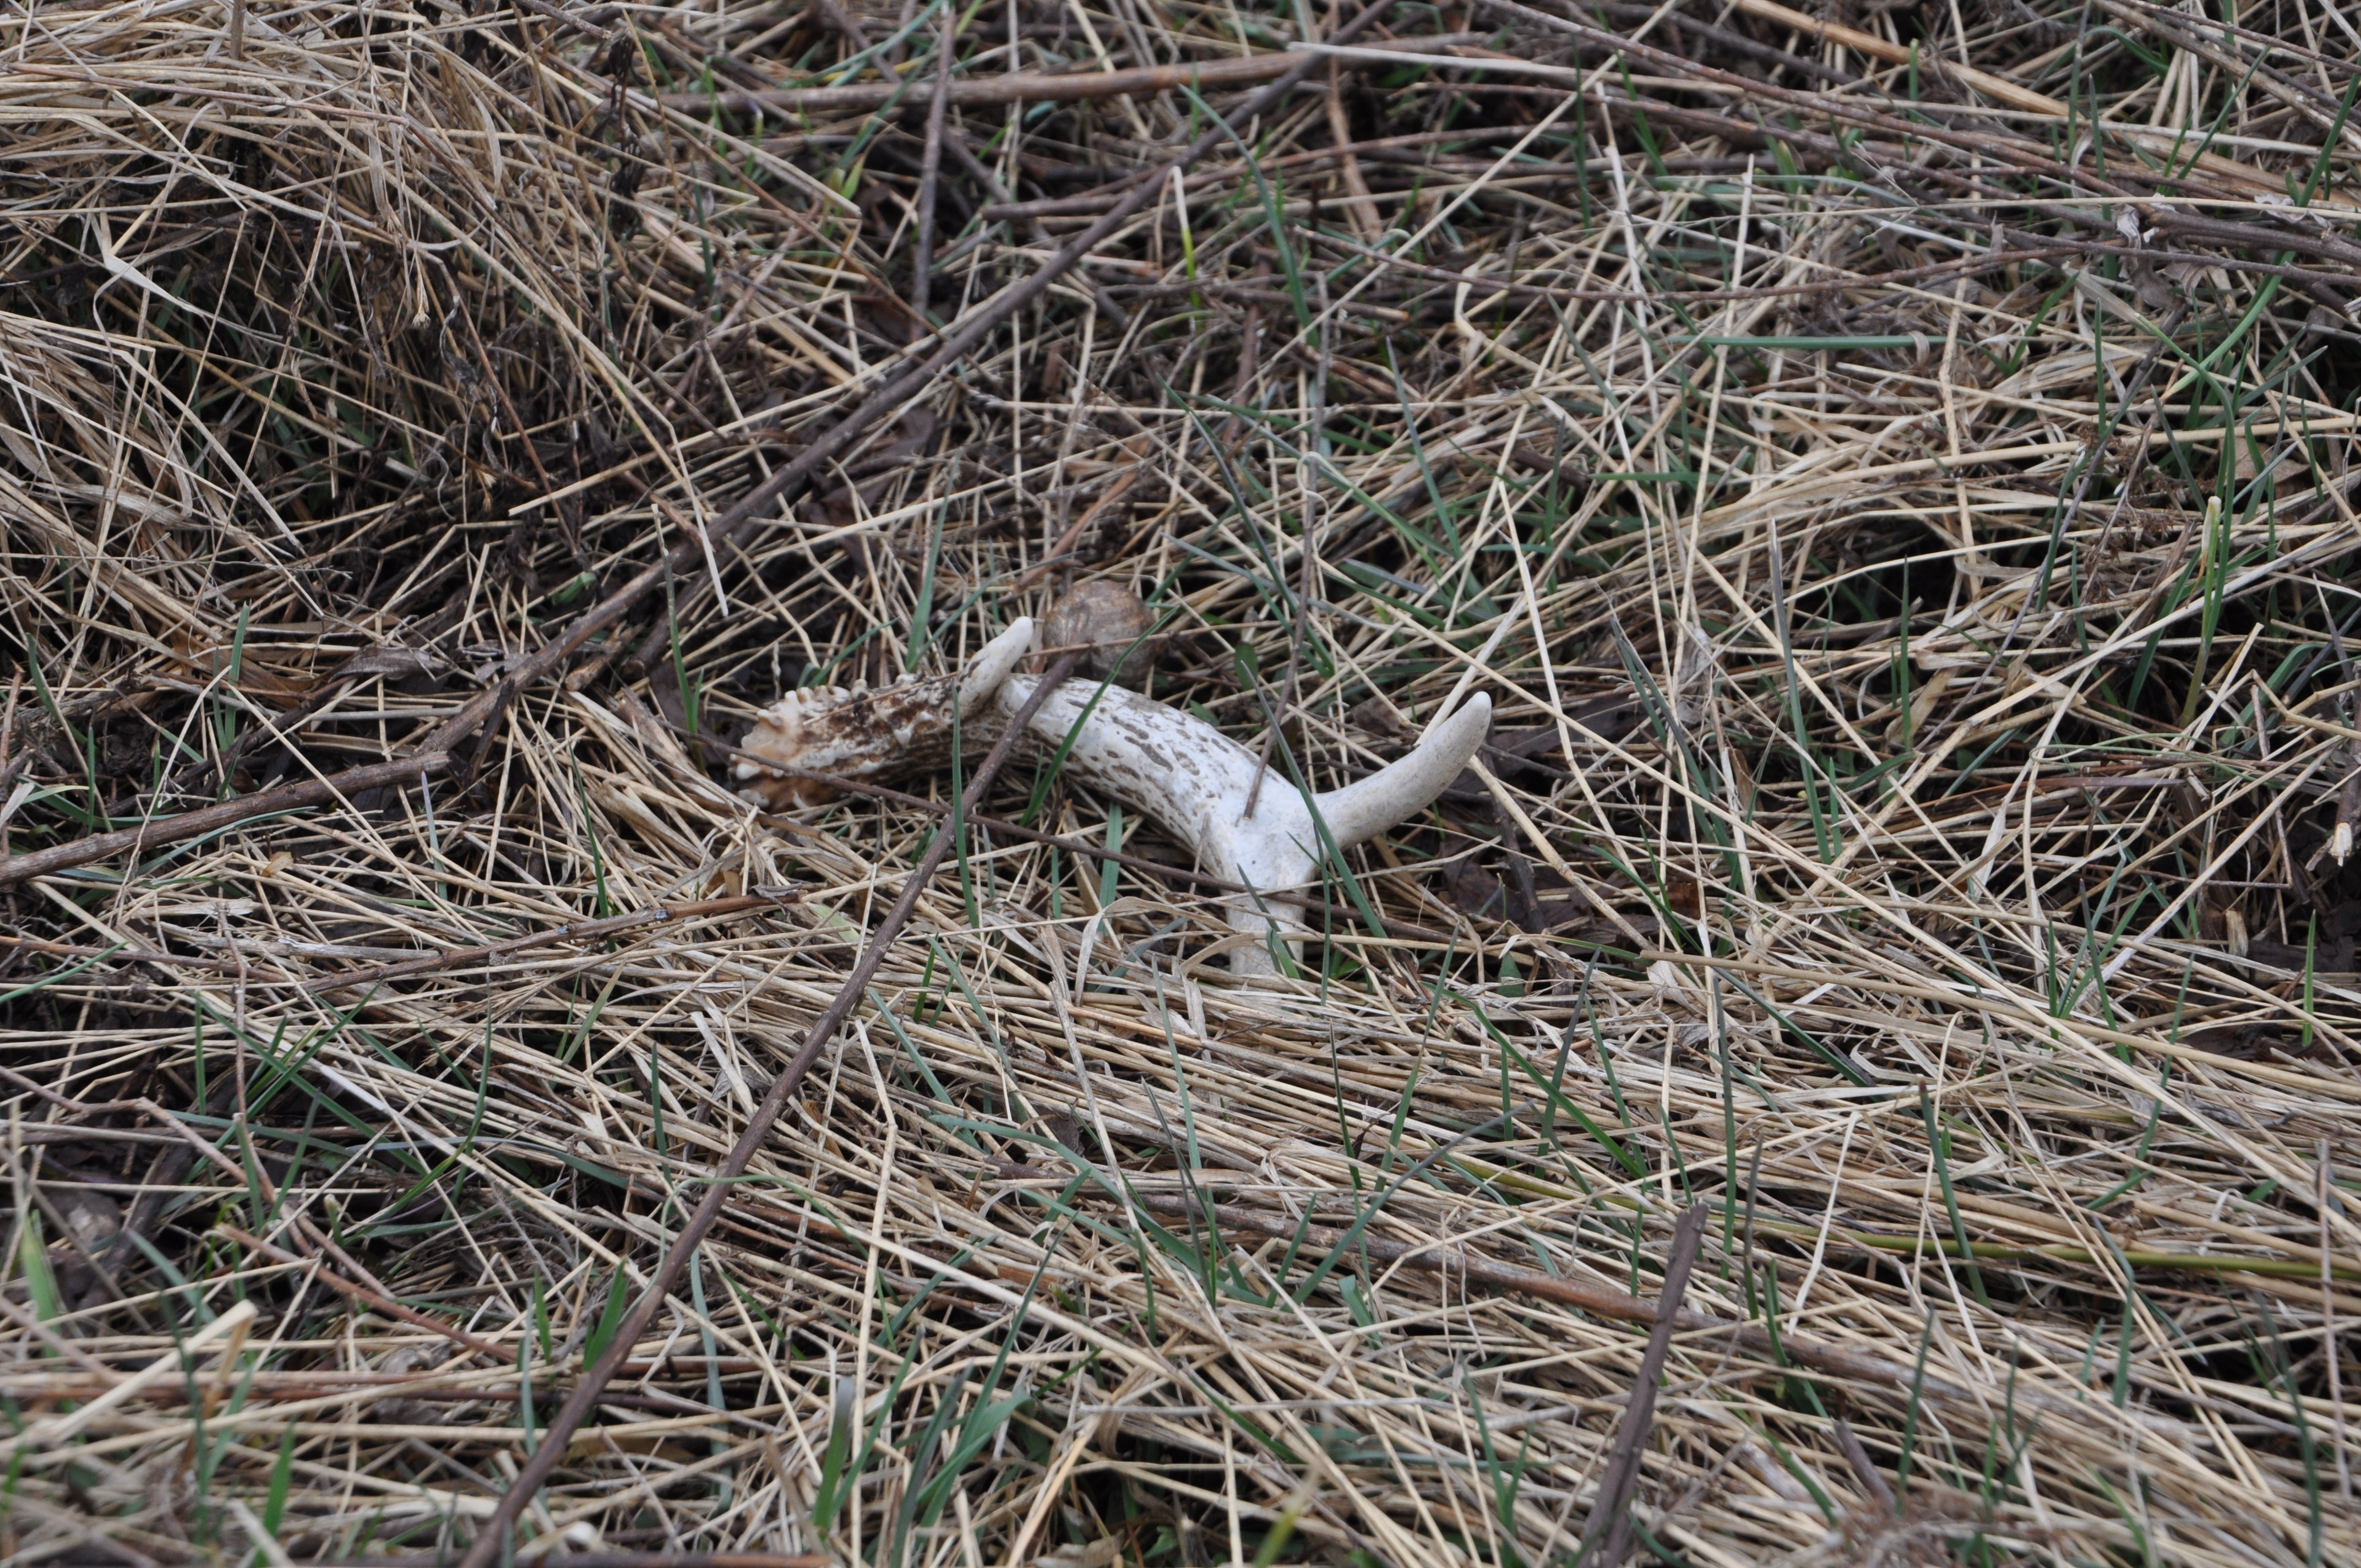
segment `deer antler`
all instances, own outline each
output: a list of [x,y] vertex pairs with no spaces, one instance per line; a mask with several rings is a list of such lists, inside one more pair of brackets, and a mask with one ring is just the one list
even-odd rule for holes
[[[1308,794],[1272,775],[1256,755],[1196,717],[1118,686],[1070,682],[1049,695],[1030,721],[1028,742],[1047,754],[1072,740],[1063,765],[1068,774],[1152,817],[1193,851],[1206,872],[1255,890],[1225,900],[1231,927],[1255,938],[1234,950],[1231,969],[1239,975],[1273,973],[1272,938],[1304,929],[1292,908],[1256,895],[1298,889],[1313,880],[1322,860],[1418,815],[1460,773],[1489,730],[1490,701],[1481,694],[1432,724],[1410,754],[1360,781],[1332,791]],[[762,763],[860,777],[922,771],[949,763],[955,715],[961,750],[986,750],[1031,696],[1036,679],[1012,672],[1034,637],[1032,622],[1020,620],[980,652],[961,676],[900,682],[885,688],[795,692],[767,713],[742,747],[763,762],[741,761],[736,771],[751,795],[777,808],[826,799],[825,787],[772,771]]]

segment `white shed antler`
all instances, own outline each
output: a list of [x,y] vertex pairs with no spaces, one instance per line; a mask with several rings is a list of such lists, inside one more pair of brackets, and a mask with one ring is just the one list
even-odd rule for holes
[[[1074,737],[1063,766],[1069,775],[1151,817],[1195,853],[1204,872],[1263,894],[1298,890],[1312,881],[1326,853],[1323,836],[1339,851],[1410,818],[1426,807],[1464,768],[1489,729],[1490,702],[1481,694],[1430,727],[1411,753],[1354,784],[1309,795],[1269,773],[1256,755],[1194,716],[1119,687],[1076,680],[1049,695],[1031,721],[1029,741],[1048,753]],[[962,675],[865,690],[797,693],[773,708],[743,743],[745,751],[776,766],[866,777],[940,766],[949,760],[955,711],[961,751],[986,749],[1031,695],[1036,678],[1012,673],[1034,630],[1021,620],[979,652]],[[1247,894],[1227,899],[1230,926],[1254,938],[1234,952],[1232,969],[1241,974],[1273,973],[1267,933],[1302,930],[1294,908]],[[825,788],[741,760],[736,773],[753,795],[775,806],[825,798]]]

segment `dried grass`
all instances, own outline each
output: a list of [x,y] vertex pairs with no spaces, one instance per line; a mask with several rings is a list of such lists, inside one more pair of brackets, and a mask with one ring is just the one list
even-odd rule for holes
[[[1081,575],[1137,586],[1174,633],[1154,687],[1320,782],[1360,775],[1466,690],[1499,706],[1495,746],[1424,820],[1358,852],[1298,978],[1234,982],[1213,894],[976,823],[515,1545],[539,1552],[805,1552],[900,1565],[1565,1563],[1583,1534],[1644,1334],[1500,1278],[1652,1295],[1681,1211],[1709,1206],[1689,1306],[1902,1372],[1846,1376],[1700,1330],[1674,1337],[1631,1516],[1668,1562],[2300,1563],[2361,1554],[2345,1398],[2361,1301],[2360,876],[2334,839],[2361,810],[2353,646],[2358,33],[2340,8],[2290,0],[2238,13],[1998,0],[1846,13],[1828,40],[1745,0],[1735,6],[1398,9],[1381,29],[1446,65],[1359,58],[1219,152],[802,498],[509,707],[476,769],[16,884],[5,936],[10,1232],[0,1376],[13,1442],[0,1539],[9,1562],[246,1563],[462,1551],[939,820],[901,797],[761,817],[716,781],[752,710],[792,685],[941,670]],[[0,466],[9,651],[5,848],[21,852],[399,753],[670,543],[720,513],[901,361],[919,212],[935,212],[933,310],[970,313],[1242,93],[950,106],[934,187],[921,191],[937,12],[924,7],[168,4],[36,5],[1,21]],[[1284,45],[1312,13],[1077,1],[959,12],[961,76],[1216,60]],[[1057,780],[1011,775],[991,815],[1169,860],[1157,830]],[[746,100],[883,67],[911,85],[885,114],[748,115]]]

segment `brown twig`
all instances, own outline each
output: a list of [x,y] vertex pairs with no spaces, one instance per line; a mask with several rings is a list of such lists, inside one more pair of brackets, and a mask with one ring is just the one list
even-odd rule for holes
[[865,51],[870,46],[866,33],[858,21],[844,11],[837,0],[813,0],[814,7],[825,21],[850,42],[856,51]]
[[1697,1202],[1684,1212],[1676,1225],[1649,1339],[1613,1442],[1577,1552],[1578,1560],[1603,1568],[1619,1568],[1631,1549],[1632,1530],[1629,1510],[1654,1420],[1654,1406],[1673,1332],[1682,1315],[1681,1305],[1701,1243],[1708,1206]]
[[[1323,57],[1287,51],[1163,66],[1066,72],[1018,71],[951,82],[946,93],[949,104],[962,107],[1049,102],[1074,102],[1158,93],[1186,87],[1205,93],[1268,82],[1323,63]],[[713,113],[822,116],[875,110],[895,101],[906,90],[898,81],[761,92],[678,93],[661,95],[663,106],[698,115]],[[1468,34],[1367,46],[1424,52],[1455,47],[1482,35]]]
[[1832,1434],[1840,1451],[1864,1487],[1883,1511],[1889,1515],[1896,1511],[1897,1499],[1891,1486],[1878,1470],[1850,1424],[1840,1417],[1831,1421]]
[[260,817],[307,808],[368,790],[397,786],[446,772],[451,759],[446,750],[431,749],[400,761],[368,765],[238,797],[177,816],[159,818],[137,828],[91,835],[0,861],[0,885],[10,885],[113,857],[181,841]]
[[923,329],[927,322],[933,260],[939,176],[944,140],[946,114],[955,62],[956,39],[950,12],[946,11],[939,30],[937,70],[929,103],[919,178],[916,227],[914,268],[910,297],[911,314]]
[[1385,229],[1354,148],[1349,119],[1344,102],[1342,61],[1334,61],[1329,75],[1326,110],[1341,180],[1347,192],[1347,209],[1357,232],[1365,242],[1374,242]]

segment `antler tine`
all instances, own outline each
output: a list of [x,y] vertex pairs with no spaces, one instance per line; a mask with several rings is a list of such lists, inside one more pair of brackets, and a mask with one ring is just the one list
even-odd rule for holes
[[1339,848],[1350,847],[1412,817],[1433,802],[1468,762],[1489,732],[1492,707],[1488,696],[1478,692],[1458,709],[1432,722],[1411,752],[1368,777],[1318,795],[1319,813]]

